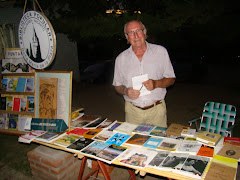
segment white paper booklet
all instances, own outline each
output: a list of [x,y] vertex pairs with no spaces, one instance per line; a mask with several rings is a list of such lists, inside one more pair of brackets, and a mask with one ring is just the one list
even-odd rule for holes
[[151,93],[151,91],[148,91],[144,85],[141,83],[148,80],[149,78],[148,79],[148,74],[144,74],[146,75],[137,76],[133,77],[132,80],[133,89],[141,91],[140,92],[140,96],[146,95]]
[[47,132],[45,131],[39,130],[35,130],[33,131],[32,131],[29,133],[23,135],[18,138],[18,141],[21,142],[25,143],[29,143],[36,138],[41,135]]
[[196,141],[183,141],[177,149],[176,152],[183,152],[188,153],[192,155],[196,155],[200,148],[202,144]]
[[122,124],[115,129],[113,131],[117,133],[117,132],[122,133],[131,134],[133,131],[138,125],[132,124],[127,122],[123,122]]

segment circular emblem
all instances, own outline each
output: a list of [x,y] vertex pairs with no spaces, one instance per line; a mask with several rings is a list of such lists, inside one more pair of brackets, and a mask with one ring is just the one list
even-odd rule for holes
[[20,21],[18,32],[19,39],[19,43],[22,54],[27,63],[32,67],[36,69],[43,69],[49,66],[52,62],[55,56],[56,50],[56,38],[55,33],[50,22],[49,21],[44,15],[38,12],[34,11],[27,11],[23,16]]

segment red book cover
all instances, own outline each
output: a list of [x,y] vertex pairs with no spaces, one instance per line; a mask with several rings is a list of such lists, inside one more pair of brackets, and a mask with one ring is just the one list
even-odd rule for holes
[[90,129],[76,128],[72,130],[67,133],[68,134],[72,133],[73,134],[82,135]]
[[240,138],[236,137],[224,137],[224,141],[223,144],[227,144],[226,143],[238,146],[240,146]]
[[14,97],[13,106],[13,111],[18,111],[19,113],[20,109],[20,98],[16,97]]
[[202,145],[199,150],[197,154],[198,155],[200,156],[213,157],[214,152],[214,148],[210,146],[206,145]]

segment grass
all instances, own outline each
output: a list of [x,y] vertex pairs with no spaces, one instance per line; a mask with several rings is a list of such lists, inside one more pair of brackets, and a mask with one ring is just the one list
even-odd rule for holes
[[18,136],[2,134],[0,134],[0,142],[1,146],[0,157],[0,161],[5,164],[18,171],[22,172],[24,175],[28,176],[32,176],[30,166],[28,160],[27,153],[32,150],[39,146],[38,145],[33,143],[29,144],[25,144],[21,143],[18,142]]

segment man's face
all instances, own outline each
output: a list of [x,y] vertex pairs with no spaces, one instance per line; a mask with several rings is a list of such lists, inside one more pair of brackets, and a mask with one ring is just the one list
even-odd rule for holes
[[135,21],[128,23],[126,27],[126,31],[128,39],[128,40],[133,47],[140,47],[145,44],[146,35],[143,33],[145,32],[143,28],[142,24],[136,21]]

